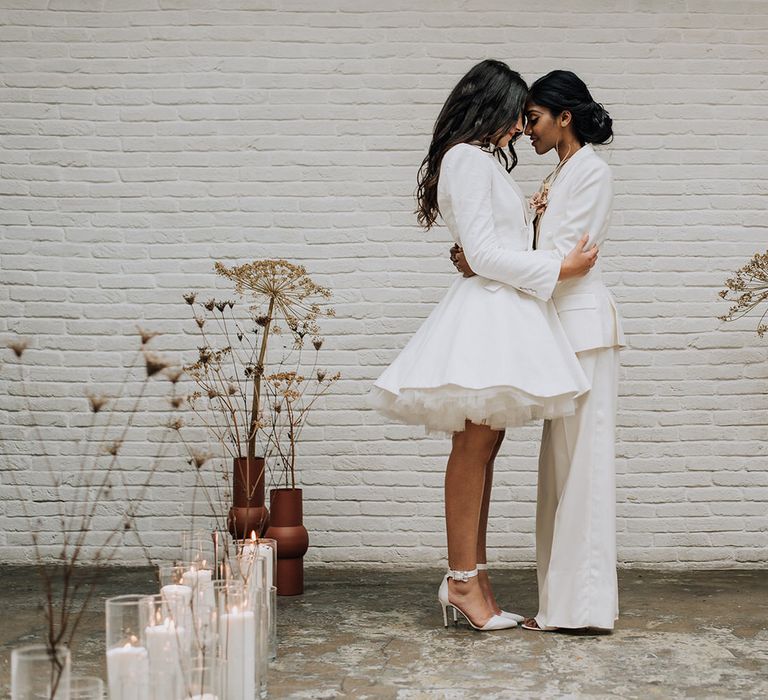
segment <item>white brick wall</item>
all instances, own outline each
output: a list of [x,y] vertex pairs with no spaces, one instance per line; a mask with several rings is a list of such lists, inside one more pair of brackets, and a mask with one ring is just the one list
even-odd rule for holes
[[[580,74],[615,117],[616,141],[602,153],[614,169],[616,193],[613,235],[603,254],[632,346],[623,355],[618,447],[619,555],[625,565],[750,566],[768,564],[768,345],[754,336],[748,320],[724,327],[715,317],[725,309],[715,295],[723,280],[766,242],[768,3],[762,0],[594,0],[535,3],[507,0],[250,2],[243,0],[1,0],[0,189],[1,244],[0,335],[33,334],[33,391],[49,436],[48,450],[65,475],[75,469],[77,449],[71,442],[88,418],[80,400],[85,382],[113,383],[114,369],[129,362],[135,325],[164,329],[158,348],[189,351],[196,345],[181,292],[213,289],[212,261],[284,256],[301,263],[336,292],[337,320],[327,324],[326,363],[345,375],[306,433],[301,462],[312,561],[437,563],[443,555],[441,485],[449,441],[423,438],[420,430],[391,424],[363,408],[370,383],[423,320],[452,279],[445,231],[420,232],[412,214],[415,177],[436,114],[450,87],[476,60],[496,56],[531,78],[563,66]],[[41,518],[56,511],[44,481],[33,433],[22,415],[12,366],[4,367],[0,403],[5,474],[0,474],[0,560],[21,561],[30,557],[13,479],[38,497]],[[513,564],[532,563],[538,425],[509,434],[499,460],[492,526],[493,559]],[[189,466],[174,455],[165,460],[138,528],[156,556],[164,556],[191,498]],[[157,441],[158,412],[142,416],[127,477],[138,482]],[[553,164],[522,145],[518,180],[529,193]],[[141,557],[134,540],[128,537],[121,561]]]

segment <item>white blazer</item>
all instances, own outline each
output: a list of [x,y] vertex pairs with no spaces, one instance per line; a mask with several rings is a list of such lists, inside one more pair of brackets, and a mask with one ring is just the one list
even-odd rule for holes
[[560,256],[553,250],[531,251],[532,229],[526,217],[527,207],[522,191],[493,155],[474,145],[462,143],[451,148],[443,157],[438,184],[438,201],[440,213],[455,241],[462,246],[467,262],[476,274],[487,279],[482,285],[490,292],[495,292],[506,284],[545,301],[550,299],[557,283],[561,264]]
[[[564,258],[575,246],[586,232],[590,237],[589,245],[602,245],[607,235],[612,206],[613,188],[609,166],[597,155],[591,145],[587,144],[580,149],[565,163],[550,189],[546,209],[540,221],[536,249],[543,251],[555,251]],[[559,317],[574,351],[579,352],[591,349],[616,347],[626,345],[620,317],[613,296],[603,282],[600,259],[587,275],[558,283],[552,295]]]

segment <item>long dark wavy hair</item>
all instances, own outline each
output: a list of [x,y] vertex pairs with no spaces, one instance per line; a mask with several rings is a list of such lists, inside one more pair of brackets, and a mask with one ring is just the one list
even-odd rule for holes
[[612,119],[601,103],[595,102],[585,83],[574,72],[563,70],[555,70],[534,81],[529,92],[529,100],[548,109],[555,117],[567,110],[571,113],[574,132],[582,146],[586,143],[598,144],[609,143],[613,138]]
[[[440,213],[437,198],[437,188],[442,159],[448,150],[459,143],[477,142],[490,145],[513,128],[524,109],[528,91],[527,85],[520,75],[504,63],[496,60],[484,60],[472,68],[461,78],[448,97],[436,120],[429,149],[418,172],[416,197],[417,203],[416,213],[419,224],[426,229],[431,228]],[[510,141],[507,153],[500,151],[507,170],[512,170],[517,165],[517,156]]]

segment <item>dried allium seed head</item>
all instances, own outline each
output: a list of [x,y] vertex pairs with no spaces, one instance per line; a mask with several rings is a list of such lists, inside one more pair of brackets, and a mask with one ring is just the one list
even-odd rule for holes
[[170,420],[167,425],[170,429],[174,430],[179,431],[184,425],[183,419],[179,418],[174,418]]
[[215,305],[219,312],[223,313],[223,312],[227,306],[227,301],[217,301]]
[[138,330],[141,340],[141,345],[143,346],[147,344],[151,339],[160,333],[156,331],[149,331],[145,330],[138,326]]
[[89,394],[88,397],[90,408],[93,413],[98,413],[104,406],[107,402],[107,397],[98,395],[93,395]]
[[312,341],[314,347],[316,351],[320,350],[323,344],[323,339],[319,337],[315,337]]
[[196,297],[196,293],[192,292],[188,292],[183,295],[183,297],[187,304],[192,305],[194,304]]
[[145,365],[148,378],[151,377],[167,368],[169,366],[167,362],[157,355],[149,352],[144,352]]
[[170,405],[175,409],[178,409],[184,402],[186,398],[179,396],[173,396],[169,398]]
[[105,447],[106,452],[112,456],[116,456],[118,453],[122,445],[122,440],[116,440]]
[[209,399],[213,400],[219,396],[219,392],[215,389],[210,387],[207,391],[207,395]]
[[231,310],[233,308],[236,302],[233,300],[229,300],[228,299],[227,304]]
[[[257,325],[261,327],[265,327],[269,321],[269,316],[265,315],[259,315],[254,319]],[[258,332],[258,330],[255,331]]]
[[237,334],[238,341],[242,342],[244,336],[243,336],[242,332],[238,331]]
[[192,450],[190,454],[190,458],[189,463],[194,465],[198,470],[210,459],[210,455],[208,453],[196,450]]
[[278,402],[276,402],[273,407],[273,409],[276,414],[280,414],[281,413],[282,407],[280,403]]
[[215,300],[213,299],[208,299],[204,304],[204,308],[209,311],[213,310],[215,306]]
[[19,339],[9,343],[8,347],[12,350],[17,358],[21,358],[29,343],[29,341],[25,339]]
[[317,376],[318,382],[322,383],[324,380],[326,376],[326,371],[324,370],[317,370]]
[[202,329],[203,328],[205,323],[205,319],[196,316],[195,319],[196,325],[197,323],[198,328]]
[[244,367],[244,374],[246,378],[250,378],[254,373],[255,369],[254,365],[250,364],[246,364]]
[[233,395],[237,394],[238,390],[238,388],[236,384],[232,382],[228,383],[228,389],[229,395]]
[[165,373],[167,377],[172,384],[176,384],[183,375],[183,370],[178,368],[168,368]]
[[212,352],[210,348],[206,346],[202,347],[198,347],[199,355],[199,362],[204,366],[211,360],[212,356]]

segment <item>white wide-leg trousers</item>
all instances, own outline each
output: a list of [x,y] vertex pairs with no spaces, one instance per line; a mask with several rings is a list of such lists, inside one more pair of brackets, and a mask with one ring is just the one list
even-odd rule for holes
[[619,352],[617,348],[602,348],[578,353],[578,357],[591,385],[591,391],[581,398],[575,415],[544,422],[539,464],[536,533],[539,610],[536,619],[538,626],[572,628],[591,627],[612,629],[618,616],[615,527],[615,431],[618,383]]

